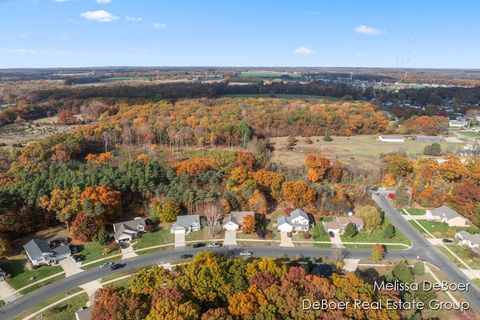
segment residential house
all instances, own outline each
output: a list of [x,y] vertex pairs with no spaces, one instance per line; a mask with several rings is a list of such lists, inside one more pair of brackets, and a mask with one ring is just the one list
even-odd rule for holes
[[400,142],[401,143],[405,142],[405,137],[401,136],[379,136],[379,140],[382,142],[392,142],[396,143]]
[[170,230],[172,234],[179,233],[183,233],[188,234],[193,231],[199,231],[201,228],[200,216],[198,215],[179,215],[181,216],[177,216],[177,218],[176,222],[172,225]]
[[255,213],[252,211],[233,211],[229,214],[227,214],[223,221],[223,228],[227,230],[234,231],[238,230],[242,225],[243,221],[246,216],[255,216]]
[[339,216],[341,217],[337,217],[332,221],[322,223],[324,224],[324,229],[328,232],[332,232],[340,235],[344,233],[345,229],[346,226],[350,223],[352,223],[356,225],[358,231],[362,230],[364,226],[364,222],[362,218],[354,216]]
[[290,214],[286,216],[282,216],[277,219],[277,225],[278,231],[283,232],[303,231],[305,232],[309,230],[310,226],[310,220],[308,214],[303,211],[304,210],[296,209],[294,211],[290,212]]
[[426,210],[426,216],[428,220],[447,223],[451,227],[463,227],[471,225],[469,221],[454,210],[449,207],[444,205],[440,207],[433,210]]
[[468,123],[467,121],[463,120],[451,120],[449,121],[449,125],[450,127],[459,128],[463,128],[467,127]]
[[29,259],[34,266],[47,265],[55,264],[59,262],[59,261],[68,257],[72,255],[69,245],[63,245],[53,248],[49,246],[47,242],[41,239],[33,239],[26,243],[23,247]]
[[457,232],[455,236],[459,241],[462,245],[466,246],[478,254],[480,254],[480,234],[472,234],[467,231],[462,230],[462,231]]
[[137,217],[132,220],[120,222],[113,225],[115,242],[119,243],[132,240],[137,238],[139,233],[145,232],[146,223],[144,218]]

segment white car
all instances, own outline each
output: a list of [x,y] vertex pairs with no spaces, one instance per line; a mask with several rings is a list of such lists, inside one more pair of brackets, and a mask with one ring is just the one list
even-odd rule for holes
[[100,266],[101,269],[107,268],[113,266],[114,264],[114,262],[104,262],[106,263],[102,263]]
[[239,255],[242,256],[251,256],[252,254],[252,252],[248,251],[240,251]]
[[220,243],[216,243],[217,242],[213,243],[210,243],[208,246],[208,248],[218,248],[222,246]]

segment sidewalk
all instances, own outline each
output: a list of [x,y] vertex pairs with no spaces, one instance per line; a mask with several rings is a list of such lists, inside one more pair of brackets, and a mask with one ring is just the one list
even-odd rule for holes
[[281,241],[279,246],[282,247],[293,247],[295,246],[293,242],[291,237],[289,237],[287,232],[281,232]]
[[0,281],[0,300],[2,300],[6,302],[6,303],[11,302],[17,299],[23,295],[19,293],[13,288],[5,281]]

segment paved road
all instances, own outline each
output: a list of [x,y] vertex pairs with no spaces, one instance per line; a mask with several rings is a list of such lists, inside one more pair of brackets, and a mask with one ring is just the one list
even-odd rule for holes
[[[416,252],[421,260],[429,262],[437,267],[446,275],[450,282],[457,283],[472,283],[472,281],[460,270],[458,266],[453,263],[433,245],[421,235],[419,231],[412,226],[391,204],[384,195],[373,195],[374,200],[385,213],[385,215],[391,219],[396,228],[400,229],[412,242],[414,250],[411,252]],[[473,309],[480,313],[480,291],[473,284],[468,291],[463,292],[464,296],[468,301]]]

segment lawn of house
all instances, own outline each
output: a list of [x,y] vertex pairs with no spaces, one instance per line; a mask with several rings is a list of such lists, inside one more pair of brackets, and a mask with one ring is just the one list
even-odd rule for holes
[[134,249],[141,249],[164,244],[169,244],[174,243],[174,235],[169,232],[171,231],[167,228],[162,228],[160,230],[148,233],[143,233],[137,241],[138,242],[134,245]]
[[[468,248],[460,245],[454,244],[449,244],[448,247],[453,252],[473,269],[480,269],[480,257],[478,256]],[[439,246],[440,251],[450,260],[462,268],[466,268],[463,264],[447,250],[443,246]]]
[[186,234],[185,240],[187,241],[191,241],[212,240],[214,239],[219,240],[223,240],[224,238],[224,231],[222,227],[218,225],[215,229],[215,235],[213,238],[210,236],[209,229],[208,227],[202,229],[198,231],[194,231],[187,235]]
[[[410,215],[425,215],[426,213],[426,209],[420,208],[408,208],[410,209],[406,209]],[[402,210],[400,210],[401,213],[405,215],[407,214]]]
[[397,228],[395,228],[395,234],[393,238],[388,239],[384,237],[384,233],[386,228],[389,223],[391,223],[389,219],[385,218],[382,225],[380,226],[370,234],[365,231],[361,231],[357,233],[358,234],[351,238],[342,235],[341,238],[343,242],[356,242],[379,243],[402,243],[408,245],[412,244],[411,243],[401,231]]
[[[442,222],[438,222],[426,220],[417,220],[419,224],[429,231],[433,235],[438,238],[442,238],[449,237],[446,232],[450,229],[454,229],[457,232],[462,230],[466,230],[473,233],[477,233],[480,229],[476,227],[449,227],[448,224]],[[418,230],[423,234],[427,233],[414,221],[410,220],[409,222]]]
[[103,253],[105,248],[106,247],[101,245],[97,242],[90,242],[83,245],[78,246],[79,248],[79,254],[83,256],[84,258],[83,264],[84,263],[104,258],[110,256],[118,254],[120,254],[120,249],[118,248],[112,251],[108,254],[107,255],[103,255]]
[[[28,260],[17,259],[19,260],[11,260],[4,262],[0,264],[1,268],[6,272],[12,276],[6,280],[13,288],[18,289],[35,282],[58,273],[63,271],[60,266],[42,266],[35,269],[29,270],[26,265]],[[60,277],[64,278],[64,275]]]

